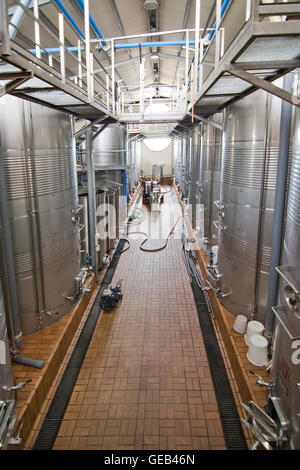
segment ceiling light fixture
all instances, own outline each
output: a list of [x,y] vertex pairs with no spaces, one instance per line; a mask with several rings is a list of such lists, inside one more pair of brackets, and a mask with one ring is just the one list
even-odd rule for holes
[[144,4],[144,8],[148,10],[154,10],[158,8],[158,1],[156,0],[145,0]]

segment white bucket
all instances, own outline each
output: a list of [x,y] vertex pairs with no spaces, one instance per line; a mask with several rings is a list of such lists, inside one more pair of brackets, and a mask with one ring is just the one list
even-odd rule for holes
[[248,346],[249,346],[251,337],[253,335],[258,335],[262,336],[264,331],[264,326],[263,324],[259,322],[254,320],[249,322],[247,327],[247,331],[245,337],[245,341]]
[[241,334],[245,334],[247,329],[247,324],[248,320],[246,316],[242,315],[238,315],[233,326],[234,331]]
[[264,366],[268,363],[268,343],[267,339],[263,336],[257,335],[253,335],[250,339],[248,352],[247,355],[248,360],[254,365],[259,367]]

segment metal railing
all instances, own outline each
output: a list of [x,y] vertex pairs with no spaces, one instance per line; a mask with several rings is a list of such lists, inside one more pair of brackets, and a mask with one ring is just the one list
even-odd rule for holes
[[[18,22],[14,22],[14,14],[9,20],[7,1],[2,0],[2,29],[1,53],[11,57],[11,62],[14,63],[15,56],[21,56],[37,65],[52,76],[60,79],[62,91],[66,85],[71,86],[79,100],[83,99],[87,103],[98,105],[111,114],[113,101],[112,96],[112,78],[106,71],[99,59],[97,51],[91,51],[89,12],[89,1],[85,0],[84,21],[84,32],[78,27],[66,9],[62,11],[56,2],[52,0],[48,1],[53,7],[51,14],[56,13],[58,28],[52,23],[48,22],[41,10],[38,0],[32,0],[33,8],[26,7],[24,1],[14,0],[19,13]],[[105,74],[105,80],[100,79],[95,72],[95,67],[100,67]],[[34,32],[31,36],[26,36],[21,26],[25,20],[27,30]],[[71,43],[67,40],[68,36],[76,39]],[[106,100],[101,97],[104,91]]]
[[[299,9],[299,2],[291,1],[277,4],[270,1],[250,0],[215,0],[205,27],[200,29],[201,0],[196,0],[195,25],[194,29],[184,29],[151,33],[145,33],[109,38],[98,37],[94,40],[90,35],[91,30],[89,0],[82,1],[84,28],[80,29],[60,0],[48,0],[53,8],[51,20],[57,15],[56,26],[45,17],[39,5],[39,0],[32,0],[33,9],[26,0],[15,0],[15,5],[26,24],[26,31],[33,31],[32,37],[26,36],[22,27],[22,19],[17,23],[13,21],[14,15],[9,20],[7,0],[2,0],[0,4],[1,18],[1,56],[18,65],[17,59],[20,55],[27,63],[30,71],[30,64],[42,69],[49,77],[56,77],[56,87],[72,94],[74,98],[95,106],[100,106],[103,111],[116,119],[131,123],[133,118],[143,122],[145,118],[151,119],[151,105],[159,101],[167,105],[166,113],[159,113],[162,120],[181,119],[189,110],[193,114],[193,107],[200,95],[205,82],[217,69],[223,57],[240,30],[247,22],[272,21],[279,15],[279,21],[285,21],[284,12],[288,15],[295,15]],[[177,69],[176,84],[165,89],[167,97],[163,100],[160,93],[156,93],[156,88],[161,89],[161,84],[146,85],[145,69],[147,60],[152,60],[151,53],[141,54],[144,48],[156,47],[158,56],[164,57],[159,48],[168,46],[180,47],[186,54],[179,59],[184,65]],[[133,47],[139,50],[139,56],[132,59],[140,62],[138,85],[120,86],[116,80],[117,69],[116,52],[120,49],[128,50]],[[240,24],[233,27],[230,13],[233,9],[239,18]],[[104,66],[100,55],[102,49],[111,64]],[[164,41],[158,41],[163,36]]]

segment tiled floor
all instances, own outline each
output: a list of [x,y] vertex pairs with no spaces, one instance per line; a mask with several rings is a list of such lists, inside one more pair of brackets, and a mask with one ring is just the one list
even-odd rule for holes
[[[123,301],[114,313],[102,313],[92,339],[57,438],[54,449],[225,449],[224,438],[196,309],[189,280],[183,260],[181,241],[171,237],[167,249],[156,253],[145,253],[138,249],[141,242],[132,238],[130,250],[123,254],[114,275],[114,282],[123,279]],[[169,214],[168,201],[174,200],[173,196],[167,195],[163,211]],[[161,233],[168,234],[168,228],[162,223]],[[146,245],[157,246],[162,242],[155,240]],[[180,213],[179,204],[176,210]]]
[[[131,249],[122,255],[114,277],[114,282],[123,279],[123,301],[115,312],[101,314],[53,449],[71,450],[98,449],[194,449],[225,449],[223,433],[194,301],[182,255],[179,222],[166,250],[155,253],[145,253],[138,249],[143,237],[138,240],[136,235],[131,235]],[[168,194],[161,213],[152,214],[150,224],[147,219],[139,226],[134,226],[131,231],[151,232],[154,239],[147,243],[146,248],[162,246],[160,237],[165,238],[182,212],[175,194]],[[58,382],[88,313],[88,307],[83,319],[57,377],[45,402],[40,415],[32,428],[32,433],[26,444],[26,449],[32,448],[36,437],[55,392]],[[242,416],[241,401],[218,327],[215,321],[216,331],[238,408]],[[147,208],[139,206],[146,214]]]

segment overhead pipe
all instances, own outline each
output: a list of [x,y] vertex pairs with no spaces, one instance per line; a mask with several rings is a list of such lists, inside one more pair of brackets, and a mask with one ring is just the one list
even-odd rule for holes
[[[222,19],[224,15],[227,10],[228,7],[232,0],[224,0],[224,1],[221,8],[221,19]],[[210,32],[208,36],[210,42],[215,34],[216,30],[215,31],[216,25],[216,20],[215,20],[212,26],[212,30]]]
[[[179,41],[157,41],[147,42],[127,43],[116,43],[115,45],[115,49],[126,49],[130,48],[149,47],[155,47],[176,46],[184,46],[186,45],[186,41],[182,40],[177,40]],[[195,41],[194,40],[190,41],[189,40],[189,45],[195,45]]]
[[[91,13],[90,12],[89,17],[90,23],[97,36],[102,39],[104,38],[104,37],[98,26],[93,17]],[[76,2],[80,8],[83,13],[84,13],[84,0],[76,0]],[[108,44],[104,41],[101,43],[104,45]]]
[[[12,41],[15,37],[18,31],[18,29],[21,24],[26,13],[26,12],[22,7],[18,5],[11,19],[10,20],[9,28],[9,36]],[[20,3],[26,8],[28,8],[31,2],[31,0],[21,0]]]
[[[63,13],[81,37],[85,41],[85,36],[69,12],[64,5],[61,0],[53,0],[57,6]],[[98,37],[102,39],[104,37],[102,33],[96,23],[91,14],[89,16],[90,23]],[[50,54],[60,53],[60,48],[45,48],[41,50],[41,54],[46,52]],[[82,12],[84,13],[84,0],[76,0]],[[71,52],[78,52],[79,47],[74,46],[65,48]],[[28,51],[35,54],[36,50],[35,49],[31,49]],[[25,12],[21,7],[17,7],[24,12],[23,17]],[[101,44],[105,45],[107,44],[104,40]],[[24,2],[27,1],[29,4],[31,0],[23,0]],[[83,46],[80,50],[84,50]]]
[[[157,41],[153,42],[131,43],[119,43],[115,44],[115,49],[139,48],[140,47],[155,47],[164,46],[166,47],[171,46],[175,46],[186,45],[186,41]],[[41,49],[41,53],[47,53],[52,54],[60,52],[60,48],[45,48]],[[71,52],[77,52],[79,47],[74,46],[70,46],[65,48]],[[189,45],[195,45],[195,41],[191,40],[193,41],[189,41]],[[36,52],[36,49],[30,49],[29,52],[34,53]],[[135,58],[129,60],[134,61],[137,59]],[[85,49],[84,47],[81,47],[81,51]],[[115,65],[123,65],[122,63]],[[106,67],[111,69],[111,66]],[[124,61],[124,65],[127,61]],[[162,56],[163,58],[163,53]]]
[[85,39],[85,38],[84,34],[76,23],[71,15],[65,7],[61,0],[53,0],[54,2],[60,9],[64,14],[69,21],[81,37],[84,41]]
[[[45,53],[52,54],[57,53],[61,53],[60,48],[41,48],[40,51],[41,54]],[[82,46],[83,47],[79,48],[75,46],[68,46],[70,47],[66,47],[65,49],[71,52],[78,52],[79,49],[82,50],[86,49]],[[36,53],[36,49],[29,49],[29,53],[30,52],[34,54]]]
[[[265,327],[265,335],[268,339],[272,338],[274,323],[274,314],[272,308],[277,304],[278,278],[278,274],[275,268],[280,265],[285,212],[286,194],[288,179],[288,173],[291,129],[292,115],[292,105],[284,100],[282,100],[282,107],[280,129],[280,137],[278,157],[277,177],[273,220],[271,260],[268,298]],[[293,78],[293,74],[290,73],[284,76],[283,89],[292,93]]]

